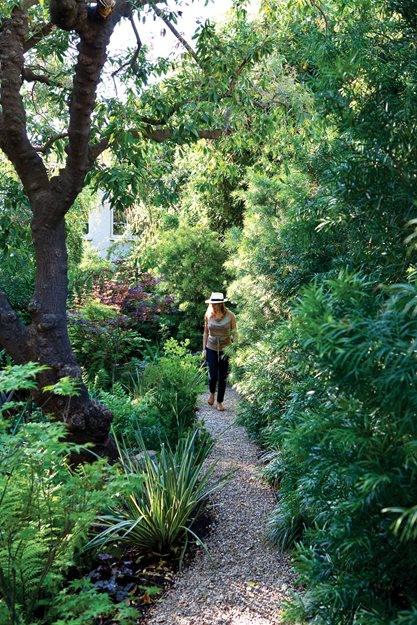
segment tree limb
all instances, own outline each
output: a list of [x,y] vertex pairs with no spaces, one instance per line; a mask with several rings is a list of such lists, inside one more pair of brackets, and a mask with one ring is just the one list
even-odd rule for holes
[[88,154],[90,169],[94,164],[94,163],[99,156],[107,149],[110,143],[110,139],[109,136],[104,136],[101,140],[94,144],[90,144],[88,150]]
[[[174,135],[174,130],[170,129],[150,129],[140,134],[146,138],[154,141],[158,143],[162,143],[171,139]],[[196,130],[196,136],[200,139],[218,139],[223,136],[229,132],[227,129],[208,129],[204,130]]]
[[40,29],[24,42],[24,52],[26,52],[32,48],[36,45],[43,39],[47,36],[54,30],[55,26],[52,22],[43,25],[41,29]]
[[106,58],[106,49],[118,17],[113,15],[107,20],[96,20],[87,18],[80,31],[80,41],[78,45],[78,58],[74,73],[72,97],[69,112],[70,116],[68,128],[68,144],[66,165],[62,173],[62,183],[70,205],[82,188],[85,176],[91,165],[89,147],[89,142],[91,131],[91,117],[96,101],[96,90]]
[[[157,126],[163,126],[167,124],[168,123],[168,119],[157,119],[151,118],[147,116],[140,116],[140,121],[148,125]],[[168,118],[172,116],[180,107],[180,105],[177,107],[172,107],[169,113]]]
[[177,30],[174,26],[168,19],[162,10],[157,7],[153,1],[149,1],[150,6],[151,6],[156,14],[166,25],[186,49],[196,62],[198,64],[200,64],[197,54],[184,38]]
[[52,137],[41,146],[39,146],[35,147],[36,151],[40,153],[46,153],[49,148],[57,141],[61,139],[69,137],[67,132],[64,132],[59,134]]
[[225,97],[231,97],[231,96],[236,85],[238,79],[241,74],[246,66],[249,64],[250,58],[249,60],[248,58],[243,60],[237,69],[233,77],[225,94]]
[[[129,20],[131,23],[137,42],[137,46],[133,55],[131,59],[125,63],[121,65],[118,69],[114,71],[111,75],[114,81],[115,76],[123,69],[128,66],[130,66],[132,70],[135,68],[138,56],[142,46],[142,43],[138,31],[134,22],[133,17],[130,17]],[[117,87],[116,90],[117,92]]]
[[26,362],[29,358],[29,332],[27,327],[20,321],[15,312],[9,303],[4,292],[0,291],[0,343],[13,358],[17,364]]
[[68,31],[74,30],[79,31],[83,29],[86,25],[88,20],[88,7],[86,3],[77,2],[77,0],[50,0],[49,7],[51,19],[52,23],[62,29]]
[[328,32],[328,20],[325,12],[320,5],[320,0],[319,2],[315,2],[315,0],[310,0],[313,7],[317,9],[322,16],[325,23],[326,32]]
[[22,78],[28,82],[39,82],[51,86],[52,84],[48,76],[40,74],[36,74],[34,71],[29,68],[23,68],[22,73]]
[[45,191],[49,185],[48,175],[42,160],[33,147],[28,139],[26,125],[26,116],[20,91],[21,87],[22,74],[24,69],[24,43],[28,30],[28,21],[27,16],[22,10],[15,8],[7,27],[0,32],[0,65],[1,69],[0,82],[0,99],[2,111],[0,146],[13,164],[22,182],[28,196],[31,200],[36,193]]
[[[162,143],[173,138],[175,131],[174,129],[159,129],[147,128],[142,131],[131,129],[128,131],[134,138],[143,138],[148,139],[157,143]],[[230,130],[226,124],[225,128],[208,129],[196,130],[195,138],[200,139],[218,139],[223,136],[230,134]],[[91,166],[93,165],[98,156],[108,148],[110,143],[110,139],[107,135],[98,142],[89,147],[89,157]],[[226,114],[226,122],[228,118]]]

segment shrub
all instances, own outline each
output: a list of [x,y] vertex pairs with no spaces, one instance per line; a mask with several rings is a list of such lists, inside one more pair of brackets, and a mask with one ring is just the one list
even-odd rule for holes
[[169,321],[175,324],[173,334],[180,340],[189,339],[192,349],[196,350],[201,348],[201,339],[203,331],[203,319],[207,305],[204,303],[211,291],[222,291],[225,283],[225,272],[223,266],[226,256],[225,248],[217,233],[213,231],[205,224],[193,225],[188,224],[186,220],[182,220],[176,229],[159,232],[155,240],[144,249],[139,249],[140,263],[163,277],[158,290],[165,295],[173,295],[180,311],[175,319]]
[[144,339],[134,330],[130,328],[129,320],[126,316],[118,314],[112,307],[96,302],[91,302],[78,312],[68,313],[69,321],[69,334],[72,346],[83,369],[88,383],[93,384],[98,376],[102,384],[112,385],[117,378],[119,367],[139,352],[144,343]]
[[97,300],[112,307],[128,319],[131,328],[139,331],[141,335],[149,339],[156,340],[160,327],[161,317],[165,318],[174,313],[174,298],[170,293],[163,297],[157,293],[157,287],[161,280],[148,273],[141,272],[137,269],[130,267],[127,261],[117,261],[116,270],[112,278],[95,285],[94,293]]
[[94,289],[109,279],[113,272],[113,268],[110,261],[102,258],[96,248],[86,245],[82,250],[82,257],[81,262],[70,265],[69,270],[69,289],[72,305],[86,305],[93,295]]
[[147,449],[158,450],[162,442],[166,442],[166,435],[164,426],[160,418],[160,413],[155,405],[153,393],[150,391],[146,394],[132,399],[121,384],[116,382],[113,386],[112,392],[99,391],[98,395],[98,399],[112,411],[113,415],[112,427],[114,432],[118,438],[122,438],[129,447],[134,447],[136,440],[138,430],[139,431]]
[[200,366],[201,362],[199,356],[194,356],[188,352],[188,342],[179,343],[173,339],[168,339],[163,348],[163,355],[145,368],[143,376],[145,391],[152,391],[153,401],[156,407],[169,444],[175,446],[182,434],[192,427],[195,421],[195,409],[198,397],[204,388],[205,373]]
[[[280,480],[281,511],[274,516],[272,531],[283,545],[293,528],[305,527],[303,541],[297,548],[297,566],[306,589],[302,608],[296,607],[292,613],[294,619],[306,618],[318,623],[344,623],[407,622],[406,611],[412,613],[416,606],[417,548],[414,538],[412,516],[417,496],[416,428],[417,394],[415,337],[417,333],[417,319],[412,312],[417,295],[417,287],[410,285],[396,288],[390,297],[364,276],[342,272],[337,276],[307,288],[293,311],[291,324],[294,352],[293,366],[300,378],[293,385],[289,404],[268,434],[280,445],[284,468]],[[299,529],[293,537],[299,539]]]
[[138,430],[148,449],[158,450],[163,442],[175,448],[182,435],[194,426],[197,398],[204,388],[205,375],[200,366],[200,359],[187,351],[187,342],[180,344],[170,338],[165,344],[161,353],[157,352],[151,354],[151,360],[141,362],[142,367],[136,369],[136,378],[131,377],[133,399],[123,385],[117,381],[113,386],[111,392],[104,391],[99,388],[95,390],[98,399],[113,411],[113,428],[117,437],[121,436],[128,446],[134,446]]

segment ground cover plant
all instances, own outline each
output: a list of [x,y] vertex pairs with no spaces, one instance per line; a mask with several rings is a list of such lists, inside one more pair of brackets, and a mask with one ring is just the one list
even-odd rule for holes
[[[71,470],[65,459],[78,450],[75,445],[64,440],[64,425],[44,422],[23,423],[18,417],[20,406],[11,400],[2,405],[3,416],[0,420],[0,486],[2,514],[0,524],[0,620],[11,624],[41,622],[45,617],[48,605],[52,603],[63,584],[65,575],[74,562],[77,551],[87,539],[88,529],[102,501],[107,466],[102,462]],[[41,367],[34,365],[27,365],[23,367],[11,367],[3,373],[0,383],[3,392],[28,388],[35,385],[34,377]],[[12,408],[16,411],[12,420],[8,416]]]

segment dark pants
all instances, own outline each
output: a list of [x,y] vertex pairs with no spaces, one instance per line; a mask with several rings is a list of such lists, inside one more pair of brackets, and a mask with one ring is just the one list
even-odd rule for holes
[[206,348],[206,361],[208,366],[209,376],[209,392],[215,394],[216,390],[216,386],[218,383],[217,398],[217,402],[222,403],[223,401],[226,387],[226,383],[229,367],[229,357],[225,355],[222,351],[219,352]]

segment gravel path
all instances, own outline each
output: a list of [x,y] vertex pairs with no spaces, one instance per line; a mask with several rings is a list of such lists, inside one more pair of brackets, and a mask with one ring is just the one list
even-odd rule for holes
[[234,424],[237,393],[231,389],[227,389],[225,400],[225,411],[222,413],[207,405],[208,394],[202,396],[199,416],[217,441],[212,453],[212,459],[218,461],[217,472],[221,474],[235,471],[231,480],[213,498],[215,525],[206,543],[210,556],[202,550],[188,568],[178,576],[173,586],[153,610],[148,621],[149,625],[273,625],[282,623],[282,601],[289,598],[294,575],[285,557],[264,545],[263,538],[266,518],[275,506],[274,492],[260,480],[256,446],[248,439],[245,429]]

